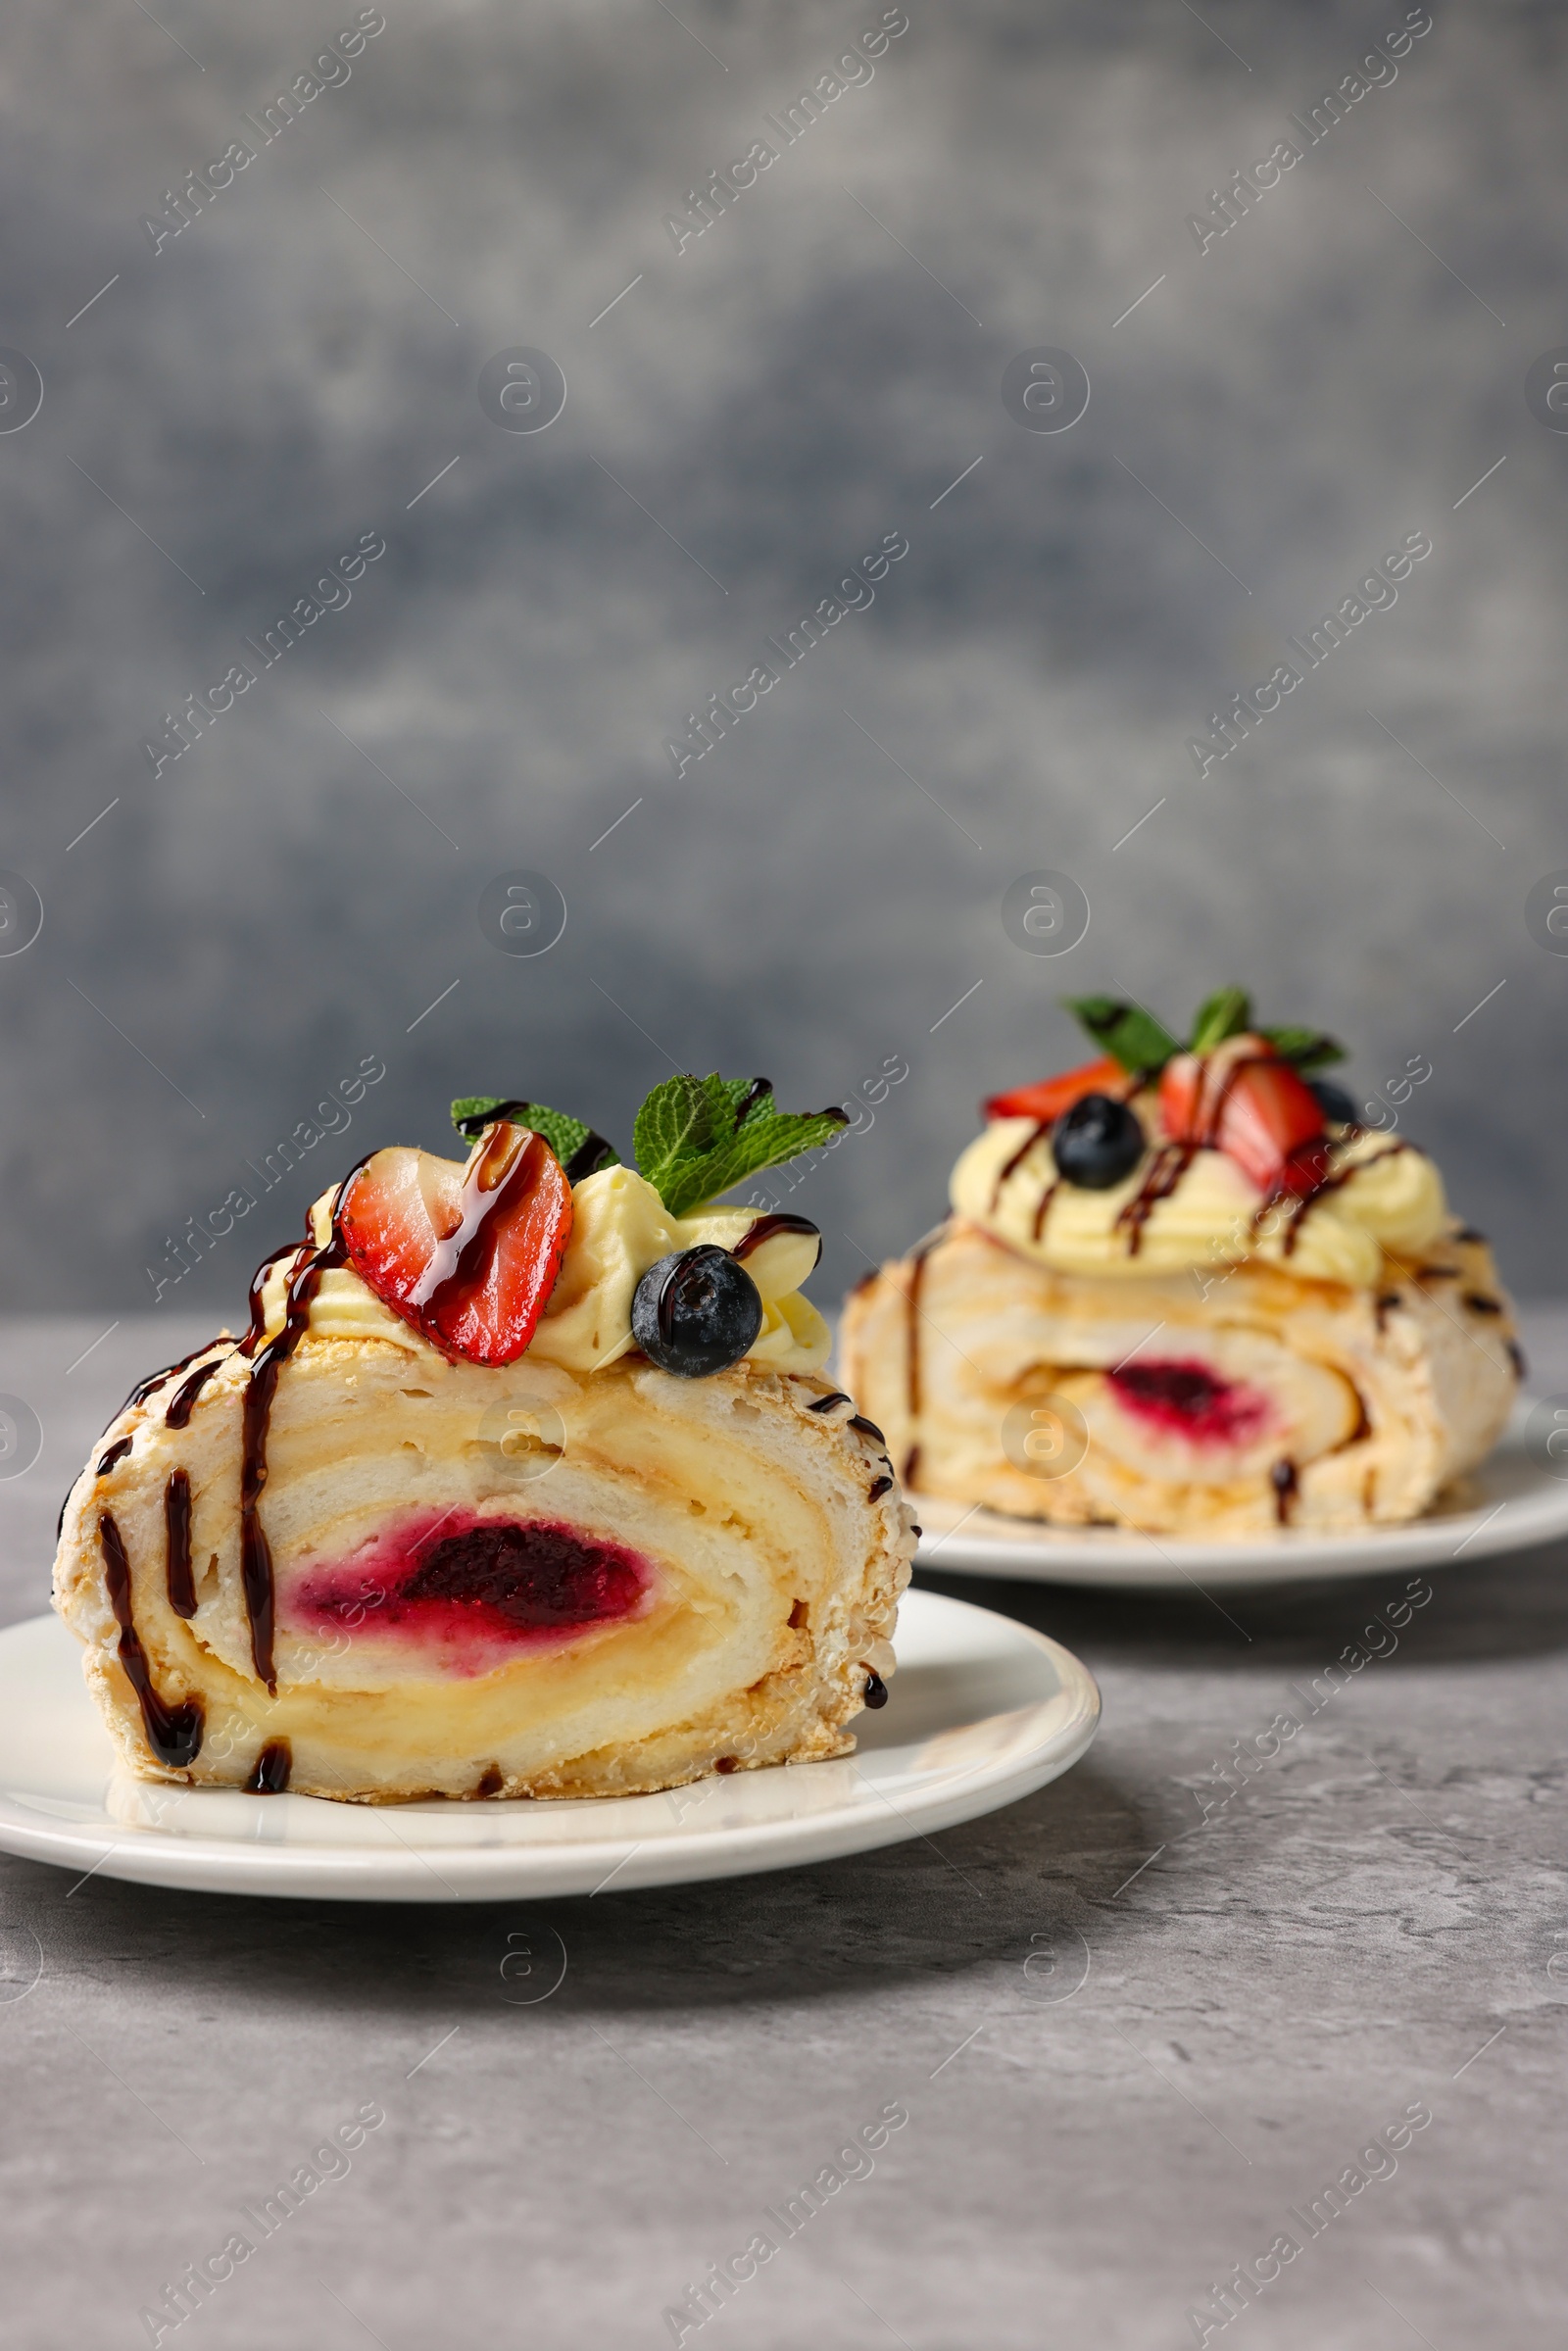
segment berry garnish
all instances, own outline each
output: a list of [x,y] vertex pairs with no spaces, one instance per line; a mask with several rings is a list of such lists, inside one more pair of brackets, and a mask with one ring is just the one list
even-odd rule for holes
[[340,1196],[335,1220],[355,1269],[380,1300],[446,1353],[488,1365],[510,1363],[525,1351],[560,1271],[572,1225],[572,1194],[559,1160],[541,1135],[502,1121],[485,1130],[465,1167],[418,1150],[399,1146],[376,1151],[350,1177]]
[[1092,1191],[1110,1190],[1132,1172],[1148,1148],[1142,1123],[1125,1102],[1096,1092],[1080,1098],[1057,1118],[1052,1134],[1052,1149],[1057,1173],[1066,1183]]
[[1355,1102],[1343,1087],[1330,1080],[1314,1078],[1307,1081],[1310,1089],[1329,1123],[1337,1125],[1352,1125],[1357,1123],[1357,1110]]
[[984,1103],[984,1114],[988,1120],[1025,1116],[1043,1124],[1054,1120],[1084,1096],[1094,1093],[1103,1094],[1107,1087],[1125,1082],[1125,1072],[1116,1060],[1106,1057],[991,1098]]
[[706,1378],[728,1368],[746,1354],[761,1330],[763,1311],[760,1292],[741,1264],[725,1250],[710,1245],[701,1245],[663,1256],[642,1276],[634,1294],[630,1321],[635,1343],[658,1368],[683,1378]]
[[1263,1192],[1306,1193],[1315,1189],[1329,1170],[1324,1110],[1306,1082],[1285,1061],[1260,1058],[1244,1060],[1236,1067],[1219,1104],[1215,1140],[1220,1147]]

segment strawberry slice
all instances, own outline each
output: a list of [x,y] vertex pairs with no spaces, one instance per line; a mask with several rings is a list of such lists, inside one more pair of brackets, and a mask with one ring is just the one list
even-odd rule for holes
[[1090,1093],[1109,1093],[1116,1100],[1125,1092],[1127,1073],[1115,1059],[1106,1057],[989,1099],[982,1107],[987,1120],[1026,1116],[1042,1123],[1051,1123],[1077,1101]]
[[1328,1166],[1325,1111],[1294,1066],[1276,1055],[1266,1040],[1249,1033],[1229,1038],[1208,1055],[1179,1054],[1168,1063],[1160,1079],[1159,1098],[1162,1124],[1171,1141],[1223,1150],[1264,1193],[1307,1193],[1320,1183]]
[[1202,1056],[1184,1052],[1172,1057],[1161,1073],[1158,1089],[1160,1117],[1166,1136],[1174,1142],[1197,1142],[1202,1134],[1200,1114],[1205,1065]]
[[1294,1066],[1280,1058],[1246,1060],[1236,1071],[1220,1104],[1215,1141],[1220,1147],[1265,1194],[1305,1194],[1314,1190],[1328,1172],[1329,1152],[1323,1108]]
[[490,1366],[508,1363],[524,1353],[559,1275],[572,1226],[572,1192],[559,1161],[540,1134],[502,1121],[485,1129],[465,1166],[414,1148],[394,1147],[376,1151],[351,1176],[339,1199],[335,1221],[355,1269],[384,1303],[446,1353]]

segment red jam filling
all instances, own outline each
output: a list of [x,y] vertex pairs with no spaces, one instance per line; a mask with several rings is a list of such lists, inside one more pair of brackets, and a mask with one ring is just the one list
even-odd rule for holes
[[1106,1375],[1122,1408],[1161,1429],[1196,1443],[1236,1445],[1248,1443],[1263,1429],[1272,1413],[1269,1399],[1257,1390],[1224,1380],[1198,1359],[1130,1362]]
[[553,1643],[585,1629],[637,1615],[653,1580],[652,1564],[626,1547],[558,1524],[471,1518],[465,1526],[455,1512],[375,1537],[344,1564],[312,1569],[293,1589],[289,1613],[305,1628],[400,1641],[447,1651],[455,1670],[478,1671],[498,1653]]

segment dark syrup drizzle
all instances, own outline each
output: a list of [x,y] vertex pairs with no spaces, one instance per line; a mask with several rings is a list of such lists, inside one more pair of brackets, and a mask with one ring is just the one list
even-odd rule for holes
[[285,1739],[267,1743],[261,1750],[251,1776],[245,1785],[247,1791],[265,1795],[279,1794],[287,1790],[292,1771],[292,1755],[290,1742]]
[[868,1491],[868,1499],[875,1501],[893,1488],[894,1480],[890,1475],[879,1475],[873,1482]]
[[1253,1216],[1254,1228],[1259,1224],[1263,1215],[1283,1199],[1294,1197],[1298,1203],[1294,1207],[1282,1246],[1282,1254],[1288,1258],[1295,1252],[1303,1219],[1323,1198],[1339,1189],[1362,1170],[1405,1151],[1411,1147],[1398,1140],[1391,1144],[1388,1149],[1331,1173],[1326,1173],[1305,1192],[1296,1196],[1277,1194],[1262,1201]]
[[122,1412],[142,1403],[162,1385],[185,1370],[219,1342],[215,1341],[206,1343],[175,1363],[146,1377],[133,1388],[121,1408]]
[[133,1445],[133,1437],[125,1436],[115,1441],[97,1461],[95,1475],[101,1477],[108,1475],[120,1461],[130,1455]]
[[[439,1241],[428,1264],[407,1302],[417,1314],[419,1328],[436,1346],[441,1347],[440,1326],[447,1317],[460,1311],[485,1284],[495,1245],[489,1228],[492,1218],[506,1208],[515,1191],[526,1192],[534,1182],[538,1161],[532,1146],[533,1130],[527,1130],[520,1149],[514,1139],[518,1130],[503,1126],[495,1130],[467,1171],[463,1190],[461,1221],[452,1233]],[[337,1194],[340,1206],[349,1194],[348,1182]],[[341,1246],[335,1219],[333,1246]]]
[[995,1179],[990,1206],[992,1214],[998,1208],[1003,1191],[1007,1181],[1038,1143],[1051,1133],[1055,1123],[1054,1118],[1036,1122],[1022,1143],[1005,1162]]
[[880,1444],[886,1443],[883,1431],[874,1423],[864,1416],[858,1413],[851,1417],[845,1425],[873,1438]]
[[1297,1467],[1289,1458],[1279,1460],[1271,1467],[1270,1478],[1275,1497],[1276,1519],[1281,1526],[1288,1525],[1291,1521],[1293,1506],[1298,1491]]
[[[568,1183],[574,1184],[614,1160],[614,1150],[606,1138],[589,1128],[576,1149],[564,1163],[564,1172]],[[470,1142],[476,1141],[488,1126],[501,1122],[530,1125],[526,1114],[533,1105],[521,1099],[514,1098],[497,1102],[490,1110],[460,1123],[458,1131]]]
[[216,1356],[202,1364],[184,1380],[170,1400],[165,1413],[166,1426],[174,1429],[182,1429],[188,1425],[196,1402],[206,1385],[221,1367],[227,1356]]
[[248,1290],[248,1329],[236,1351],[248,1359],[252,1358],[265,1334],[266,1315],[264,1294],[267,1280],[273,1267],[282,1259],[298,1252],[302,1245],[298,1243],[288,1243],[270,1252],[254,1271]]
[[148,1743],[158,1761],[171,1768],[187,1769],[201,1749],[205,1712],[199,1699],[189,1698],[171,1704],[156,1690],[148,1658],[132,1620],[130,1568],[122,1537],[112,1514],[103,1511],[98,1521],[107,1593],[120,1630],[119,1662],[138,1699]]
[[1173,1194],[1200,1145],[1182,1143],[1157,1146],[1152,1154],[1140,1189],[1118,1214],[1115,1229],[1126,1232],[1128,1255],[1137,1255],[1141,1250],[1144,1228],[1154,1207]]
[[[242,1407],[241,1521],[241,1581],[250,1628],[253,1661],[258,1676],[275,1695],[274,1641],[275,1592],[270,1548],[259,1515],[259,1500],[267,1479],[266,1449],[271,1404],[281,1370],[308,1329],[310,1310],[323,1273],[347,1261],[347,1247],[335,1224],[326,1245],[308,1247],[289,1279],[283,1327],[254,1358]],[[259,1335],[260,1292],[270,1266],[290,1251],[278,1250],[259,1270],[252,1284],[252,1331]]]
[[844,1392],[833,1392],[812,1401],[806,1409],[813,1413],[823,1413],[840,1403],[852,1401],[851,1397]]
[[808,1219],[785,1212],[765,1214],[757,1219],[730,1251],[737,1260],[743,1261],[767,1242],[781,1234],[797,1234],[814,1237],[817,1242],[817,1257],[820,1258],[820,1231]]
[[865,1708],[875,1710],[887,1705],[889,1693],[886,1684],[876,1672],[867,1667],[863,1697]]
[[181,1468],[172,1472],[165,1489],[166,1545],[166,1584],[170,1605],[180,1618],[190,1619],[198,1612],[192,1563],[191,1529],[191,1492],[188,1474]]

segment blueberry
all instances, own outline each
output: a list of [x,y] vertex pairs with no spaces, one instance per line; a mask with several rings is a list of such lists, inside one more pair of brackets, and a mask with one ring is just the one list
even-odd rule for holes
[[1097,1093],[1081,1097],[1054,1123],[1051,1145],[1059,1177],[1078,1188],[1099,1191],[1113,1188],[1132,1172],[1147,1150],[1146,1136],[1138,1117],[1126,1103]]
[[1330,1123],[1340,1125],[1350,1125],[1359,1122],[1355,1102],[1343,1088],[1334,1082],[1318,1078],[1307,1079],[1309,1088]]
[[712,1245],[701,1245],[663,1256],[645,1273],[635,1289],[630,1323],[636,1344],[656,1366],[678,1377],[699,1378],[716,1374],[738,1361],[753,1345],[762,1325],[763,1311],[760,1294],[750,1275],[730,1253]]

